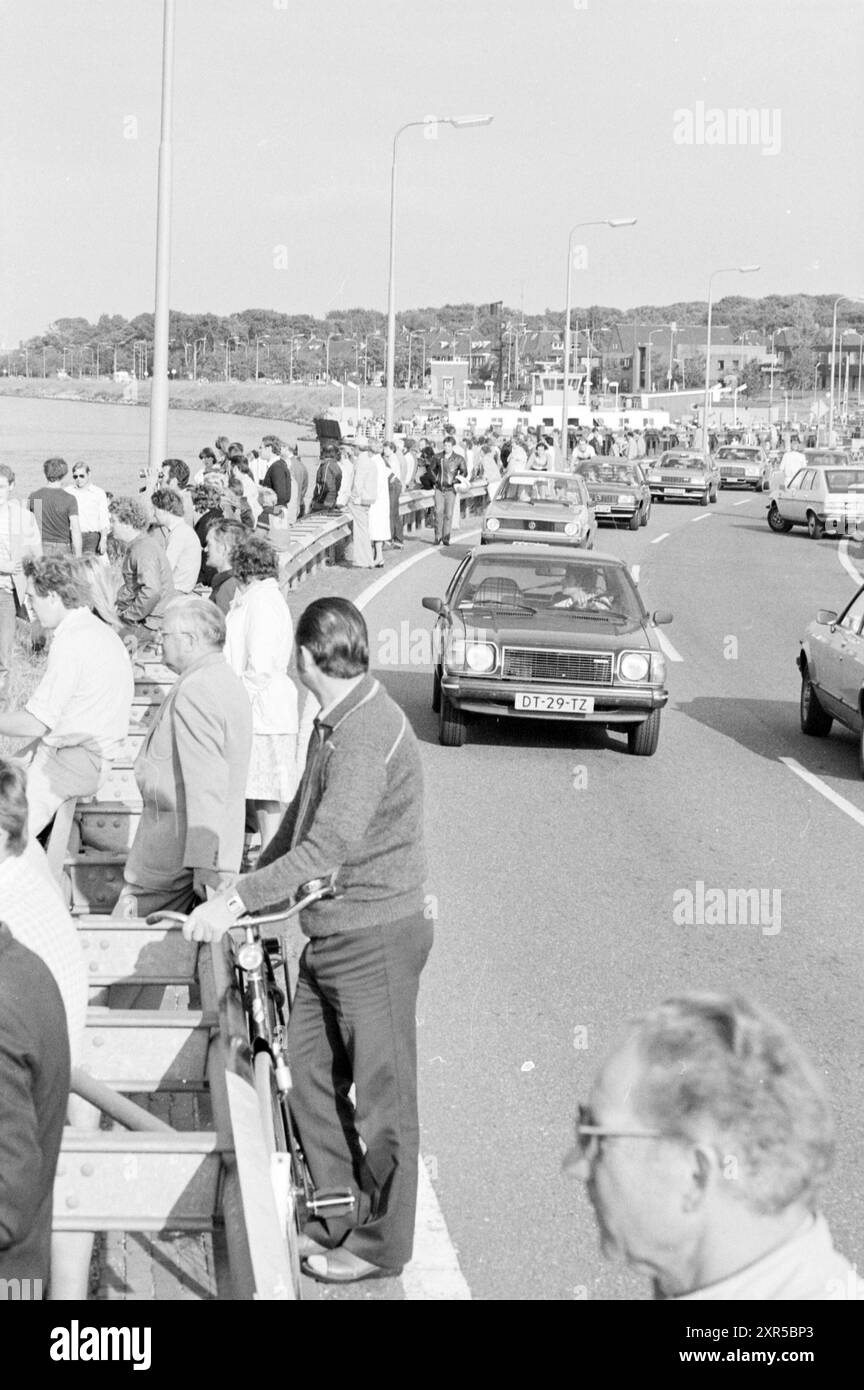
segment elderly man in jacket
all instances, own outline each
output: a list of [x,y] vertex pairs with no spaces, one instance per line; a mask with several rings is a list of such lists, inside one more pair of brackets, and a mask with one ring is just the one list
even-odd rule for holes
[[150,517],[143,503],[131,497],[113,498],[109,506],[113,537],[126,545],[122,568],[123,582],[116,601],[117,617],[134,635],[146,641],[152,641],[161,628],[166,605],[176,595],[169,562],[162,544],[148,531]]
[[251,705],[241,680],[229,668],[224,658],[225,618],[209,599],[177,597],[166,610],[163,634],[163,661],[179,675],[159,710],[136,761],[135,772],[143,803],[142,815],[124,872],[124,885],[114,916],[135,917],[164,909],[186,912],[211,889],[223,888],[239,870],[244,840],[245,792],[252,737]]

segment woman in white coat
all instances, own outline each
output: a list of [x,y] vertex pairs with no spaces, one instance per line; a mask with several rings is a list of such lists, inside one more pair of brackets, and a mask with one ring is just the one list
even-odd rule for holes
[[372,455],[372,461],[374,465],[375,489],[375,498],[369,510],[369,528],[373,549],[373,565],[378,568],[384,565],[383,552],[383,544],[391,539],[390,512],[389,471],[380,452],[375,450]]
[[257,814],[262,850],[278,828],[286,804],[292,800],[299,781],[298,755],[298,691],[288,673],[294,642],[292,616],[279,588],[277,551],[261,535],[245,535],[238,540],[232,551],[232,569],[238,588],[226,617],[225,659],[243,682],[252,705],[253,739],[246,793]]

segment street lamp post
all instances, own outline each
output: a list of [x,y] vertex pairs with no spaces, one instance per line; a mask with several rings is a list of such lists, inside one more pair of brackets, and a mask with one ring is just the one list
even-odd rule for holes
[[[561,430],[561,440],[562,460],[569,460],[569,369],[571,350],[571,316],[573,256],[574,252],[573,241],[574,233],[581,228],[589,226],[607,226],[613,228],[635,225],[637,218],[606,218],[577,223],[571,227],[568,238],[568,250],[566,288],[564,347],[563,362],[564,367],[563,380]],[[590,400],[590,383],[586,383],[586,400]],[[590,348],[588,374],[590,379]]]
[[[652,339],[655,334],[666,330],[667,325],[662,325],[649,332],[646,371],[646,391],[650,393],[652,391],[651,366]],[[670,338],[670,367],[671,365],[671,336]]]
[[149,469],[154,479],[167,451],[167,430],[169,399],[168,359],[169,345],[170,263],[171,214],[173,65],[175,0],[164,0],[163,23],[161,122],[158,169],[157,229],[153,367],[153,383],[151,395],[149,425]]
[[704,403],[702,430],[703,434],[702,445],[703,449],[707,454],[708,448],[708,414],[710,387],[711,337],[713,299],[713,280],[717,274],[726,273],[752,273],[760,269],[760,265],[745,265],[747,266],[727,267],[719,268],[711,273],[709,277],[708,296],[708,311],[707,322]]
[[[390,217],[390,245],[388,291],[387,355],[386,377],[385,438],[392,438],[394,426],[395,350],[395,280],[397,147],[400,134],[409,128],[428,127],[429,121],[410,121],[399,128],[394,135],[392,151]],[[491,114],[439,118],[436,124],[448,124],[457,129],[489,125],[494,118]]]
[[773,405],[774,383],[774,375],[776,359],[775,346],[776,335],[781,332],[785,333],[791,330],[791,326],[783,326],[772,331],[771,338],[771,352],[770,375],[769,398],[769,414],[768,425],[771,430],[773,423]]
[[[842,401],[842,418],[845,420],[848,414],[849,374],[850,354],[847,350],[846,361],[845,383],[843,388]],[[845,329],[840,332],[838,349],[840,357],[840,367],[839,378],[843,378],[843,338],[849,334],[855,334],[857,330],[851,329]]]
[[837,319],[837,310],[839,303],[845,300],[854,303],[864,302],[864,296],[854,296],[840,295],[835,299],[833,312],[832,329],[832,340],[830,369],[831,373],[829,403],[828,440],[828,447],[832,447],[833,437],[834,403],[834,389]]

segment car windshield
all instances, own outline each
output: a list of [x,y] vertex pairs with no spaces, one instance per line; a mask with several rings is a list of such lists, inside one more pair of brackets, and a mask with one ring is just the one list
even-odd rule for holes
[[571,506],[582,501],[581,485],[571,476],[513,474],[507,477],[497,494],[495,501],[536,502],[556,502]]
[[753,448],[734,446],[727,446],[718,450],[718,456],[727,459],[741,459],[751,463],[758,458],[759,452],[757,448]]
[[845,468],[843,469],[825,469],[825,478],[827,491],[833,493],[850,491],[864,488],[864,469],[858,468]]
[[619,564],[603,563],[588,556],[584,559],[563,562],[528,556],[498,558],[480,555],[467,570],[451,600],[453,606],[464,610],[481,608],[521,610],[570,610],[603,620],[609,620],[612,616],[638,622],[645,616],[641,601],[625,567]]
[[818,466],[840,468],[849,464],[851,460],[849,455],[825,452],[821,453],[812,453],[808,451],[805,457],[809,466]]
[[588,460],[580,464],[577,471],[588,483],[602,483],[618,485],[638,486],[638,479],[633,468],[625,464],[611,464]]
[[660,461],[660,467],[664,469],[682,469],[689,472],[698,471],[705,471],[705,461],[699,456],[668,455]]

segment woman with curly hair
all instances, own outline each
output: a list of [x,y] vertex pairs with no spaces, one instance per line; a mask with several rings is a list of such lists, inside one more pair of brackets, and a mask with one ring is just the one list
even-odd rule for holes
[[238,588],[226,618],[225,659],[243,682],[252,705],[253,740],[246,794],[257,814],[262,850],[278,828],[285,805],[292,800],[299,781],[298,754],[298,692],[288,673],[294,642],[292,617],[277,583],[278,567],[277,553],[267,539],[255,533],[240,536],[232,550],[232,570]]

